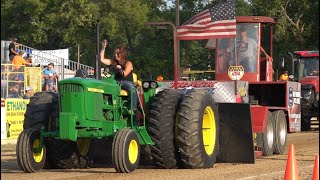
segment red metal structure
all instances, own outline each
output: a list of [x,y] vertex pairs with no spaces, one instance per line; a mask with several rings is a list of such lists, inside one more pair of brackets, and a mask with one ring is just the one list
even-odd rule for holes
[[319,122],[319,51],[296,51],[293,53],[295,57],[293,60],[293,67],[292,71],[294,75],[294,79],[301,83],[301,96],[302,94],[301,104],[302,114],[301,121],[302,130],[310,130],[311,126],[311,117],[317,117]]
[[[215,81],[180,81],[176,84],[171,81],[164,82],[163,88],[172,88],[177,87],[180,89],[185,89],[190,87],[206,89],[211,93],[220,108],[219,113],[222,114],[220,118],[227,120],[229,124],[235,123],[234,116],[226,114],[220,112],[221,108],[229,107],[218,104],[231,103],[240,103],[249,104],[249,111],[243,109],[250,114],[242,113],[243,118],[251,118],[250,129],[254,136],[255,158],[261,154],[265,155],[280,154],[284,152],[287,138],[287,132],[299,132],[301,129],[301,110],[300,105],[301,91],[301,87],[300,83],[292,81],[273,81],[272,55],[273,53],[273,26],[275,22],[273,18],[261,16],[236,16],[237,26],[236,24],[237,34],[236,38],[216,39],[215,77]],[[235,108],[234,113],[241,111],[241,108]],[[250,54],[250,58],[245,58],[244,54]],[[220,143],[226,137],[220,137]],[[245,41],[245,37],[252,39]],[[231,131],[237,131],[236,128]]]

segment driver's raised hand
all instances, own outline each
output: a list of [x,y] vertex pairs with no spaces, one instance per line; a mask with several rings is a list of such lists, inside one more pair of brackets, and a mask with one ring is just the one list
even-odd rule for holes
[[106,47],[108,43],[108,42],[105,38],[102,42],[102,47],[105,48],[106,48]]

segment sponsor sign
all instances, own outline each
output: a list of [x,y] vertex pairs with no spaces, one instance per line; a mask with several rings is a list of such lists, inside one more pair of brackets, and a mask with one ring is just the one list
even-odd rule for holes
[[229,76],[231,80],[241,80],[241,78],[242,78],[244,74],[244,70],[243,66],[230,66],[228,70],[228,76]]
[[5,111],[6,119],[6,138],[9,139],[17,139],[19,135],[23,129],[24,116],[29,100],[21,99],[6,99],[5,103],[5,107],[6,113]]

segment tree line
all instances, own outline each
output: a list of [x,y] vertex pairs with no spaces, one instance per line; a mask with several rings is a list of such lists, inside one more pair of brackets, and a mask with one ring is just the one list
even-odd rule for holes
[[[1,0],[1,40],[7,40],[12,37],[17,37],[20,43],[40,50],[69,48],[70,60],[77,61],[78,45],[80,46],[80,63],[93,66],[97,52],[96,24],[100,23],[100,40],[106,38],[109,42],[106,51],[107,57],[112,57],[114,49],[118,44],[125,44],[130,52],[129,58],[133,61],[135,72],[142,78],[147,79],[162,75],[166,79],[173,79],[173,34],[170,25],[165,29],[158,29],[154,27],[145,25],[146,22],[167,21],[175,22],[175,1],[159,0],[57,0],[26,0],[22,1],[10,0]],[[279,56],[289,51],[302,50],[319,50],[319,0],[237,0],[236,15],[252,15],[269,16],[278,20],[274,30],[274,60],[276,61]],[[209,66],[214,67],[214,50],[205,49],[206,40],[201,41],[180,41],[180,66],[184,68],[191,67],[195,70],[207,70]],[[180,0],[180,25],[196,14],[220,2],[219,0]]]

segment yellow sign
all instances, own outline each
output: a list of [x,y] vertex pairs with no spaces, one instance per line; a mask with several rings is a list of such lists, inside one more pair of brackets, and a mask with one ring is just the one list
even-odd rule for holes
[[228,76],[229,76],[231,80],[241,80],[241,78],[242,78],[244,74],[244,70],[243,66],[230,66],[228,70]]
[[24,117],[25,111],[26,113],[27,104],[29,103],[29,99],[7,99],[5,100],[6,116],[7,136],[8,139],[17,139],[19,135],[23,129]]
[[88,91],[93,92],[103,93],[105,92],[101,89],[92,88],[88,88]]

